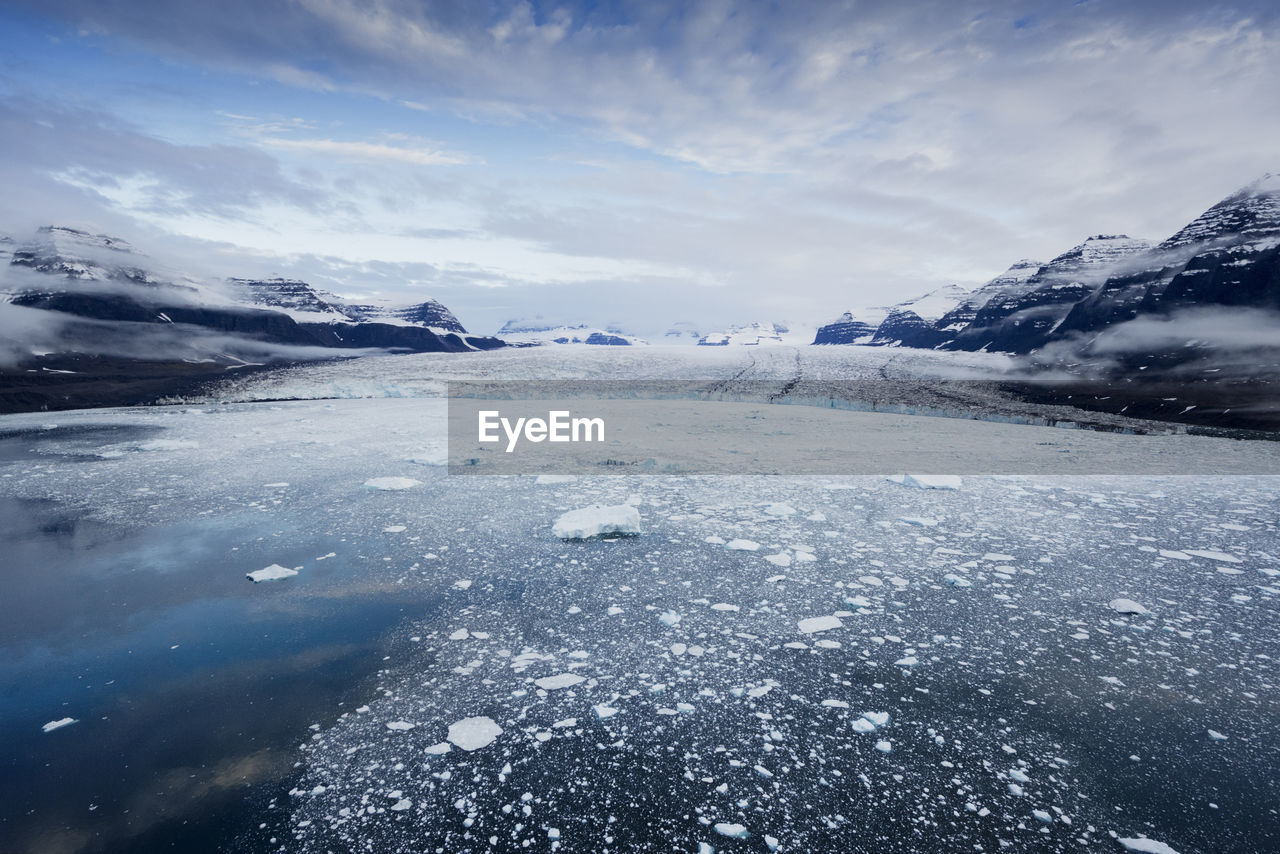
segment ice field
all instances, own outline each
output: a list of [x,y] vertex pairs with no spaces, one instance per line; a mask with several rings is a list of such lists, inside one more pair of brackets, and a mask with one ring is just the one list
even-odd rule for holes
[[[1140,476],[786,477],[713,476],[450,477],[444,463],[442,377],[640,376],[731,379],[745,371],[814,381],[851,375],[916,389],[923,406],[938,408],[954,374],[983,369],[994,357],[866,356],[713,350],[693,356],[549,349],[458,357],[400,357],[327,364],[244,378],[207,400],[160,408],[8,416],[0,420],[0,492],[13,507],[61,508],[119,538],[109,560],[61,559],[56,574],[23,551],[5,573],[7,692],[25,693],[5,706],[4,733],[28,788],[60,803],[36,802],[10,780],[0,833],[20,850],[89,850],[143,837],[129,829],[141,801],[95,801],[55,776],[86,744],[128,724],[129,706],[89,700],[126,672],[127,655],[175,656],[219,642],[226,625],[319,627],[382,601],[396,609],[365,629],[373,663],[329,694],[309,695],[252,776],[261,798],[217,825],[224,849],[288,851],[790,851],[794,852],[1049,851],[1258,852],[1280,848],[1280,689],[1280,480],[1265,476]],[[100,615],[37,625],[21,618],[36,583],[75,595],[111,581]],[[1094,434],[1094,441],[1144,441],[1161,457],[1224,454],[1222,439]],[[240,769],[265,747],[229,736],[204,763]],[[233,694],[209,693],[207,704],[252,726],[258,713]],[[176,615],[190,600],[219,613],[193,638]],[[190,792],[166,782],[170,805],[151,827],[182,819]],[[1054,428],[998,425],[1033,444]],[[255,653],[269,660],[274,643],[301,657],[306,650],[274,636]],[[948,419],[915,417],[922,442]],[[159,771],[134,781],[139,791],[160,787]],[[168,723],[172,740],[202,724]],[[995,399],[991,411],[1008,414],[1023,404]],[[108,790],[114,767],[91,770]],[[25,691],[40,673],[51,688]],[[75,682],[92,668],[93,691]]]

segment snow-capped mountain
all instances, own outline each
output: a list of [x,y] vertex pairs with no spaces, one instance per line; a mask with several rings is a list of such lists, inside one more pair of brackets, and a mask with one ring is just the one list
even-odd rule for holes
[[497,336],[507,343],[519,346],[565,345],[626,346],[648,344],[645,340],[628,334],[614,327],[603,329],[582,324],[551,324],[539,316],[532,319],[514,319],[509,321],[498,331]]
[[978,309],[972,321],[955,335],[954,339],[941,345],[944,349],[997,351],[1027,353],[1047,343],[1058,326],[1071,310],[1073,305],[1093,292],[1107,277],[1129,269],[1134,258],[1150,248],[1151,242],[1126,236],[1099,234],[1091,237],[1041,267],[1020,286],[992,297]]
[[936,323],[945,315],[970,296],[970,291],[958,285],[948,285],[893,307],[878,327],[869,344],[877,346],[904,346],[922,348],[934,348],[946,340],[947,335],[936,328]]
[[683,321],[672,323],[664,334],[664,343],[675,344],[696,344],[703,336],[695,324]]
[[1142,267],[1125,275],[1111,277],[1099,288],[1074,306],[1057,331],[1063,336],[1093,334],[1141,316],[1166,316],[1182,310],[1215,307],[1247,307],[1280,310],[1280,175],[1268,174],[1218,203],[1145,255]]
[[1004,272],[968,295],[957,305],[942,316],[935,325],[938,330],[949,333],[952,337],[971,323],[980,309],[994,298],[1014,298],[1022,296],[1034,286],[1027,283],[1044,266],[1043,262],[1026,259],[1021,259]]
[[299,322],[371,322],[422,327],[441,334],[456,333],[464,335],[468,332],[444,305],[435,300],[405,305],[352,302],[298,280],[275,278],[261,280],[233,279],[228,280],[247,303],[285,312]]
[[863,345],[870,344],[878,327],[891,310],[886,308],[860,310],[856,312],[846,311],[833,322],[820,326],[816,332],[812,343],[816,345],[841,344],[856,344]]
[[744,324],[731,325],[727,329],[706,334],[700,337],[697,342],[699,346],[764,346],[790,344],[807,344],[812,338],[812,326],[799,326],[786,322],[767,322],[757,321]]
[[[503,346],[499,340],[470,336],[449,311],[434,301],[404,306],[367,306],[353,304],[301,282],[287,279],[202,281],[166,270],[120,238],[57,226],[41,228],[32,239],[14,247],[0,287],[4,301],[18,307],[49,312],[47,326],[61,324],[64,328],[59,350],[84,354],[127,353],[129,358],[198,361],[225,358],[229,352],[264,354],[270,346],[348,349],[370,348],[417,351],[462,351]],[[293,350],[285,357],[299,357],[302,351]]]

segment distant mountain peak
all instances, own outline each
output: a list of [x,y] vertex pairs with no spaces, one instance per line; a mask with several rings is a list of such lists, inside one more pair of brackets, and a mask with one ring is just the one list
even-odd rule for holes
[[1218,202],[1182,229],[1159,245],[1161,249],[1176,249],[1191,245],[1225,241],[1244,242],[1251,238],[1280,233],[1280,174],[1267,173]]

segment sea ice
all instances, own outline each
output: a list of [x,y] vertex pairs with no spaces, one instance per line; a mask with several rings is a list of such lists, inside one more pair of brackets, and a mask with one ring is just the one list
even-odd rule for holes
[[757,551],[760,547],[759,543],[750,540],[742,539],[733,539],[723,546],[726,550]]
[[277,564],[273,564],[262,569],[253,571],[247,573],[246,577],[250,579],[255,583],[278,580],[295,576],[299,574],[297,570],[287,568]]
[[1125,850],[1139,852],[1143,854],[1179,854],[1176,850],[1165,843],[1143,837],[1135,838],[1118,838],[1118,842]]
[[574,686],[585,681],[584,677],[570,673],[562,673],[557,675],[536,679],[534,684],[538,687],[547,690],[555,690]]
[[803,633],[810,634],[843,627],[843,623],[837,616],[819,616],[800,620],[797,625],[799,630]]
[[1151,613],[1148,609],[1133,600],[1125,598],[1118,598],[1108,602],[1108,607],[1122,614],[1130,614],[1147,615]]
[[905,474],[890,479],[904,486],[925,489],[955,490],[961,488],[963,482],[959,476],[949,475],[935,475]]
[[420,481],[411,478],[401,477],[382,477],[366,480],[363,484],[365,488],[374,490],[387,491],[407,490],[420,485]]
[[1242,560],[1232,555],[1218,551],[1208,550],[1186,550],[1186,553],[1193,556],[1216,561],[1230,563],[1242,563]]
[[48,722],[42,726],[42,731],[46,733],[77,723],[77,719],[68,717]]
[[474,751],[490,745],[503,731],[491,718],[483,716],[465,718],[450,725],[448,731],[447,740],[465,751]]
[[724,836],[734,838],[747,838],[749,834],[745,826],[737,823],[731,823],[721,822],[714,825],[716,832]]
[[606,534],[640,534],[640,514],[637,508],[628,504],[621,505],[595,505],[567,512],[560,516],[554,524],[553,531],[554,535],[562,539],[585,539]]

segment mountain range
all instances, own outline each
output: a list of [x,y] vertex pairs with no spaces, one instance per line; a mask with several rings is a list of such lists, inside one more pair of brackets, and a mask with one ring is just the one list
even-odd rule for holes
[[[849,312],[818,330],[814,344],[853,344],[1029,354],[1114,355],[1128,347],[1139,359],[1165,355],[1174,337],[1171,322],[1198,312],[1229,309],[1280,310],[1280,176],[1269,174],[1223,199],[1172,236],[1157,244],[1123,235],[1097,234],[1046,263],[1022,260],[972,293],[953,286],[886,309]],[[1137,320],[1166,325],[1160,342],[1151,334],[1136,336],[1130,324]],[[1192,351],[1210,348],[1212,342],[1194,341]]]
[[286,279],[204,281],[165,270],[122,239],[56,226],[42,227],[31,240],[12,245],[2,281],[4,303],[44,314],[27,316],[35,326],[46,320],[60,321],[66,328],[61,351],[95,355],[113,352],[122,336],[129,335],[131,355],[143,354],[151,341],[153,358],[242,362],[261,358],[275,348],[304,348],[328,350],[376,349],[422,352],[456,352],[504,346],[498,339],[470,335],[448,308],[433,299],[405,305],[363,304],[345,300],[301,281]]

